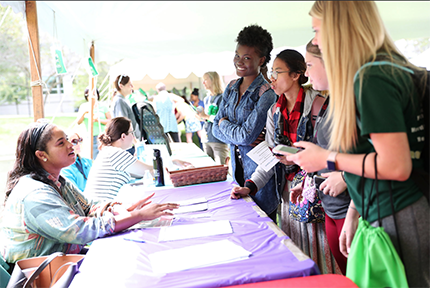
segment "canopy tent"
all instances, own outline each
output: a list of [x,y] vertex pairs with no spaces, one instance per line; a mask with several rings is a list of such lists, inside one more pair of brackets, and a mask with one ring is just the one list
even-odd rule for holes
[[[39,27],[57,37],[61,43],[87,58],[90,44],[95,43],[95,61],[105,61],[111,64],[123,59],[137,59],[143,57],[149,58],[185,55],[207,54],[234,50],[234,41],[239,31],[245,26],[256,23],[271,32],[273,37],[274,47],[288,46],[293,47],[304,45],[312,38],[311,19],[308,13],[313,3],[312,1],[139,1],[37,1],[37,10]],[[430,36],[430,1],[377,1],[380,12],[390,34],[394,39],[426,37]],[[15,12],[25,12],[24,1],[0,1],[4,5],[11,5]],[[187,69],[185,64],[182,68]],[[205,61],[209,61],[206,56]]]
[[[56,37],[61,43],[85,58],[89,57],[89,47],[94,44],[93,54],[96,61],[105,61],[111,65],[124,60],[111,70],[111,75],[136,71],[141,75],[133,77],[137,79],[151,74],[155,80],[171,72],[178,77],[186,77],[193,73],[198,76],[209,70],[215,70],[227,76],[233,67],[230,54],[234,51],[236,34],[244,27],[255,23],[265,28],[272,34],[274,47],[298,47],[307,43],[313,36],[309,12],[313,1],[36,1],[28,1],[37,6],[37,20],[34,25]],[[393,39],[430,37],[430,1],[376,1],[386,27]],[[10,5],[16,13],[21,12],[25,15],[27,1],[0,1],[1,5],[6,6]],[[33,33],[32,39],[37,38],[37,33]],[[42,109],[43,116],[43,106],[33,110]]]
[[[313,1],[125,1],[37,1],[38,20],[40,29],[52,34],[63,44],[84,57],[88,57],[89,46],[94,42],[96,62],[105,61],[112,65],[110,73],[111,77],[124,73],[131,76],[134,80],[149,79],[165,79],[169,73],[176,79],[189,78],[192,73],[200,78],[205,71],[216,71],[222,75],[234,75],[232,59],[237,34],[243,27],[255,23],[262,26],[272,34],[274,47],[296,47],[305,45],[313,36],[309,12]],[[376,1],[385,24],[394,40],[406,38],[430,37],[430,1]],[[25,1],[2,1],[2,5],[11,5],[15,12],[25,12]]]

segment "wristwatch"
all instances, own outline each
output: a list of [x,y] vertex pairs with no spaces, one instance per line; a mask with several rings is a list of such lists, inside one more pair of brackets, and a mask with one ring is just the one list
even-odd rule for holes
[[327,159],[327,168],[332,171],[336,171],[336,157],[338,153],[333,151],[333,152],[330,153]]

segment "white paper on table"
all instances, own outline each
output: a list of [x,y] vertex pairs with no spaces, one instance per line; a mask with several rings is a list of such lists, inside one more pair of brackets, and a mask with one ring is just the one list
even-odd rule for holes
[[280,161],[273,155],[273,154],[269,148],[269,147],[266,141],[263,141],[247,153],[248,158],[249,157],[256,163],[260,166],[267,172],[275,165]]
[[201,203],[193,205],[183,206],[179,206],[178,208],[171,211],[174,214],[189,213],[193,212],[204,211],[208,209],[208,204],[207,202],[205,203]]
[[207,203],[207,199],[205,197],[202,197],[198,198],[191,199],[180,201],[176,201],[175,203],[180,205],[181,206],[187,206],[197,204],[203,203]]
[[248,258],[252,253],[246,250],[242,247],[226,239],[224,240],[216,241],[203,244],[189,246],[181,248],[157,252],[152,254],[148,255],[154,273],[158,274],[162,274],[186,270],[189,269],[203,267],[236,261]]
[[159,238],[158,237],[159,242],[172,241],[177,240],[190,239],[208,236],[227,234],[234,233],[229,220],[220,220],[218,221],[214,221],[202,223],[193,224],[185,225],[180,225],[167,227],[163,227],[160,229]]
[[151,220],[145,220],[138,223],[126,229],[127,230],[141,229],[148,228],[155,228],[166,227],[171,226],[173,219],[173,217],[171,216],[161,216],[161,217]]

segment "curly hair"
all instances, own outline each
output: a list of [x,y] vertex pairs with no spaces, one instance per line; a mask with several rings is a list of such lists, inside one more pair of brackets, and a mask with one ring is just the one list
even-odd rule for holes
[[254,48],[257,54],[261,57],[265,57],[265,62],[260,66],[263,67],[267,65],[271,58],[270,54],[273,49],[272,35],[268,31],[257,25],[254,24],[243,28],[239,33],[235,41],[240,45],[242,45]]

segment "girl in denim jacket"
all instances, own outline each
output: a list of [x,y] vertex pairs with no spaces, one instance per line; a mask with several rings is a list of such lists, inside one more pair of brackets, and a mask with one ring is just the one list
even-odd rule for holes
[[[251,149],[264,139],[264,131],[268,110],[272,104],[276,102],[277,96],[264,76],[267,72],[267,64],[270,60],[270,53],[273,48],[272,37],[268,31],[256,25],[250,25],[242,30],[236,39],[237,43],[234,60],[237,75],[241,77],[230,82],[224,92],[213,126],[213,135],[221,141],[229,145],[231,154],[233,177],[238,184],[243,186],[246,179],[250,178],[258,165],[246,155]],[[254,202],[274,220],[276,220],[276,212],[279,201],[273,178],[268,183],[253,196]]]

